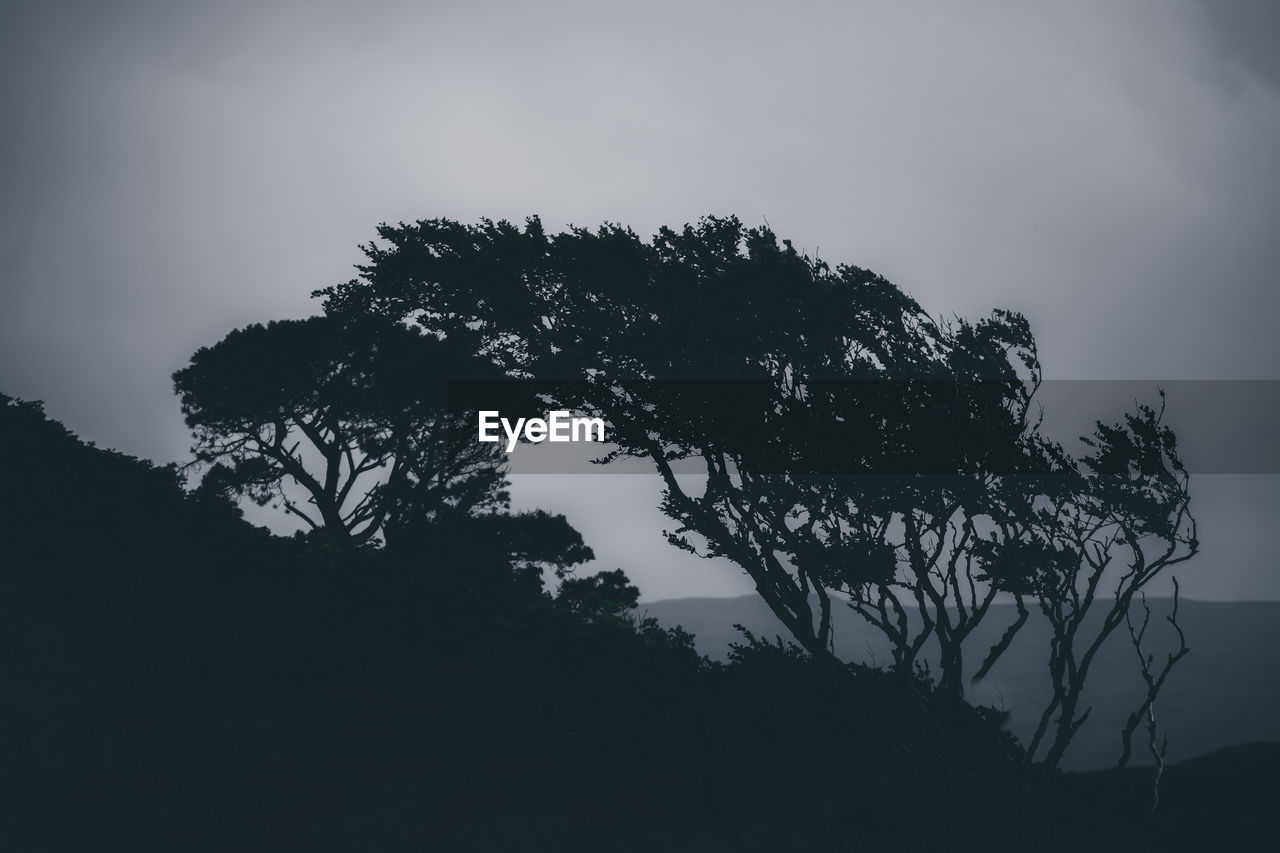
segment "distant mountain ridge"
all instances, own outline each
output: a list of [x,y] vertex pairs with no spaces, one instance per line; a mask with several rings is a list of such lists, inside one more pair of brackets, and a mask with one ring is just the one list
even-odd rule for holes
[[[1178,617],[1192,652],[1174,669],[1155,706],[1160,729],[1169,736],[1169,761],[1176,762],[1242,743],[1280,741],[1280,602],[1206,602],[1182,600]],[[1091,673],[1083,705],[1094,709],[1064,759],[1064,769],[1087,770],[1113,766],[1120,753],[1120,729],[1143,693],[1137,658],[1122,625],[1102,649]],[[970,701],[1010,711],[1009,729],[1025,742],[1035,726],[1048,695],[1046,674],[1049,631],[1041,616],[1033,611],[1031,619],[987,679],[966,691]],[[641,604],[638,611],[669,627],[680,625],[695,635],[698,651],[714,659],[724,659],[730,643],[742,640],[732,625],[740,624],[760,637],[790,636],[759,596],[671,599]],[[846,607],[834,607],[836,650],[844,660],[885,665],[891,658],[885,638]],[[1012,604],[996,604],[965,647],[967,670],[971,673],[1016,614]],[[1172,600],[1151,598],[1152,623],[1145,646],[1160,662],[1174,640],[1171,627],[1164,620]],[[1143,742],[1135,742],[1135,765],[1148,760]]]

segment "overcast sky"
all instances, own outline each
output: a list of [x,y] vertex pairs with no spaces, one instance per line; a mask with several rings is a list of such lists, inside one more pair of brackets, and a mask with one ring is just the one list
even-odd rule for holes
[[[347,279],[376,223],[439,216],[513,218],[539,213],[551,227],[618,220],[645,234],[713,212],[764,223],[827,260],[868,266],[894,280],[936,314],[976,315],[998,306],[1024,311],[1036,330],[1047,375],[1055,378],[1280,379],[1280,348],[1274,332],[1280,285],[1280,3],[1257,0],[1084,2],[490,3],[11,3],[0,35],[4,184],[0,199],[0,391],[46,401],[49,413],[98,443],[161,461],[183,458],[188,442],[169,377],[194,350],[244,323],[314,313],[310,290]],[[662,544],[652,490],[633,478],[599,478],[571,495],[565,480],[517,485],[523,503],[562,503],[607,562],[627,568],[648,597],[749,591],[737,569],[678,560]],[[1208,507],[1222,516],[1220,548],[1207,527],[1204,577],[1183,587],[1199,598],[1280,597],[1280,573],[1267,538],[1280,505],[1276,478],[1252,478],[1247,484],[1205,483],[1236,499]]]

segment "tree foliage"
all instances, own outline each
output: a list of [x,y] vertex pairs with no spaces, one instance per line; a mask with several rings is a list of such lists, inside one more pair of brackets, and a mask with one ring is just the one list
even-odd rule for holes
[[[447,380],[496,374],[454,344],[384,320],[365,318],[350,323],[323,316],[250,326],[232,332],[214,346],[201,348],[174,378],[183,413],[197,440],[193,450],[197,461],[215,466],[205,480],[208,488],[244,494],[261,503],[277,500],[291,513],[340,542],[365,543],[379,535],[392,536],[445,515],[465,516],[492,511],[506,504],[505,480],[496,447],[476,445],[466,423],[447,409]],[[306,495],[302,504],[286,486],[291,481]]]
[[[469,344],[514,377],[556,381],[549,394],[559,406],[607,418],[617,453],[650,458],[664,482],[663,511],[675,522],[671,542],[698,554],[728,557],[749,572],[763,598],[801,646],[818,657],[831,654],[831,608],[844,601],[884,632],[893,644],[895,667],[909,675],[930,641],[939,648],[940,685],[953,696],[965,689],[965,641],[1001,593],[1015,598],[1019,615],[999,643],[983,652],[977,676],[988,673],[1025,624],[1031,603],[1057,621],[1049,669],[1061,698],[1045,714],[1066,713],[1063,745],[1078,722],[1069,707],[1089,665],[1068,650],[1102,582],[1097,551],[1129,546],[1131,580],[1111,599],[1125,608],[1133,589],[1197,549],[1186,531],[1186,486],[1171,433],[1145,408],[1085,439],[1092,452],[1076,458],[1043,434],[1036,396],[1043,377],[1034,338],[1024,317],[1001,309],[980,320],[935,320],[898,287],[865,269],[810,258],[767,228],[746,228],[735,218],[708,218],[679,230],[662,228],[650,242],[615,224],[549,235],[538,220],[465,225],[441,219],[381,227],[357,279],[319,292],[331,317],[383,317]],[[1180,557],[1146,561],[1144,546],[1175,541]],[[690,460],[704,473],[698,489],[676,476]],[[1083,646],[1085,656],[1115,628],[1113,617]]]

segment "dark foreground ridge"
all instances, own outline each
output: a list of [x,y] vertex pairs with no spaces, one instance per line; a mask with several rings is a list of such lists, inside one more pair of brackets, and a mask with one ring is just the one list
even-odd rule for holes
[[745,638],[725,664],[698,658],[688,634],[630,616],[638,594],[618,571],[567,583],[554,598],[543,589],[531,546],[437,529],[419,552],[340,549],[315,537],[279,538],[246,524],[231,503],[207,491],[183,492],[176,471],[85,445],[33,405],[2,399],[0,440],[18,448],[0,502],[8,533],[0,543],[0,750],[0,837],[8,850],[926,850],[1193,849],[1259,828],[1274,795],[1275,745],[1244,746],[1169,768],[1156,816],[1146,816],[1144,771],[1045,778],[1019,768],[1017,744],[1001,730],[1002,716],[934,693],[929,683],[854,666],[838,671],[793,649]]
[[[1246,742],[1280,742],[1280,627],[1280,602],[1212,602],[1183,600],[1180,617],[1195,647],[1167,684],[1159,699],[1159,721],[1170,740],[1169,761],[1180,761]],[[1079,732],[1063,762],[1064,769],[1080,771],[1114,767],[1120,752],[1119,732],[1143,688],[1131,647],[1118,643],[1103,650],[1096,663],[1085,699],[1091,708],[1090,724]],[[1008,729],[1025,740],[1045,700],[1044,670],[1051,633],[1041,614],[1033,612],[1026,627],[986,678],[969,688],[969,699],[1009,711]],[[757,596],[675,599],[641,603],[638,611],[666,626],[680,625],[693,634],[698,652],[718,660],[726,660],[731,644],[742,637],[733,626],[740,623],[758,635],[773,638],[785,630]],[[835,647],[841,659],[869,663],[890,659],[884,638],[845,606],[835,609]],[[989,648],[1016,616],[1012,603],[993,604],[988,617],[969,639],[973,648]],[[1150,764],[1149,756],[1139,751],[1133,760]],[[1169,608],[1166,600],[1154,600],[1153,607]],[[969,662],[969,675],[977,668],[977,661]],[[929,658],[936,658],[936,647],[929,647]],[[1252,650],[1249,655],[1238,654],[1241,647]]]

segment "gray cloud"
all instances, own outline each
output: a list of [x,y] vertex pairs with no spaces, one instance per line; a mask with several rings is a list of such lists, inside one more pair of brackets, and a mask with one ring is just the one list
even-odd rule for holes
[[1280,38],[1280,6],[1269,0],[1201,0],[1205,16],[1213,31],[1215,42],[1228,62],[1235,65],[1238,72],[1253,76],[1271,86],[1280,88],[1280,53],[1277,49],[1277,42]]
[[167,378],[195,348],[246,322],[313,312],[310,290],[345,279],[376,222],[432,216],[516,218],[539,212],[551,226],[618,219],[644,232],[716,211],[763,221],[827,259],[870,266],[898,282],[937,313],[978,314],[998,305],[1027,312],[1038,333],[1048,374],[1066,378],[1280,378],[1272,321],[1278,310],[1280,113],[1274,4],[1179,0],[1108,3],[514,3],[209,4],[199,8],[134,0],[116,4],[32,4],[13,12],[2,36],[5,186],[0,212],[0,389],[49,401],[50,412],[90,439],[157,459],[182,457],[187,442]]

